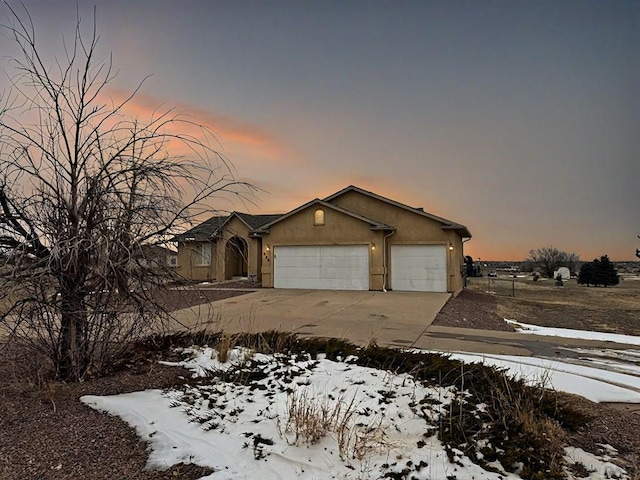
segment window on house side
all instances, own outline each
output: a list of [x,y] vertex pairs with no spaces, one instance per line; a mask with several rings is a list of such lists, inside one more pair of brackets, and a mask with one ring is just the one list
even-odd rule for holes
[[211,249],[209,244],[203,243],[204,244],[197,245],[195,249],[196,257],[196,264],[200,266],[206,266],[210,265],[211,261]]
[[324,210],[320,209],[317,209],[314,213],[314,225],[324,225],[325,223],[325,219]]

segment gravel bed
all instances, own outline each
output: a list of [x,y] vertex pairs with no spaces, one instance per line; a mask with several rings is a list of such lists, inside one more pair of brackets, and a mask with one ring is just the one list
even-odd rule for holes
[[506,331],[514,331],[513,327],[506,323],[497,313],[497,301],[495,297],[489,294],[477,292],[469,290],[463,290],[459,295],[450,299],[436,317],[433,324],[441,326]]

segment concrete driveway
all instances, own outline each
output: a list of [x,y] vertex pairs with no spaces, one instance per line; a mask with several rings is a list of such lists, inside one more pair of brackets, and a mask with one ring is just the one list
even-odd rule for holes
[[174,312],[179,324],[175,326],[176,331],[186,329],[218,331],[223,330],[230,333],[276,330],[291,332],[306,336],[339,337],[363,346],[374,340],[378,345],[406,348],[412,347],[428,350],[476,352],[482,354],[497,354],[554,357],[571,356],[566,347],[603,348],[632,348],[609,342],[528,335],[517,332],[501,332],[431,325],[433,321],[451,295],[446,293],[333,291],[278,289],[262,289],[251,293]]
[[407,347],[413,346],[422,335],[451,295],[447,293],[354,291],[331,291],[280,289],[263,289],[248,294],[175,312],[176,318],[186,327],[198,329],[224,330],[229,333],[266,331],[271,329],[292,332],[307,336],[327,336],[344,338],[356,344],[367,344],[372,340],[380,345]]

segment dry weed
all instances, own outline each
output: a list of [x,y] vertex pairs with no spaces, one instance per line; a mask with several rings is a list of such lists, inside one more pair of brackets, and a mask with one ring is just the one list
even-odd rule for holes
[[293,439],[286,439],[290,444],[298,446],[302,444],[312,445],[317,443],[330,434],[334,434],[338,447],[340,459],[346,462],[353,459],[364,460],[369,454],[391,449],[392,445],[388,440],[381,418],[368,425],[356,424],[354,418],[356,411],[355,396],[349,401],[342,395],[333,400],[324,396],[320,398],[310,396],[309,389],[291,393],[288,400],[286,418],[284,422],[279,416],[276,421],[277,427],[281,437],[287,438],[287,434],[293,435]]
[[230,352],[232,351],[235,346],[235,341],[236,337],[225,333],[222,333],[220,336],[216,345],[217,355],[217,360],[222,363],[226,363],[228,361]]

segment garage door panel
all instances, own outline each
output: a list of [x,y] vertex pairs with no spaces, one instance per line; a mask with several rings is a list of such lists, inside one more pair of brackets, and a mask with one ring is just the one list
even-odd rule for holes
[[283,288],[328,289],[353,290],[369,290],[369,261],[368,246],[363,245],[355,246],[274,246],[274,287]]
[[424,291],[447,292],[447,266],[446,247],[439,245],[391,245],[391,286],[394,290],[409,291]]

